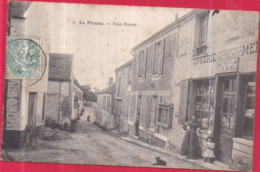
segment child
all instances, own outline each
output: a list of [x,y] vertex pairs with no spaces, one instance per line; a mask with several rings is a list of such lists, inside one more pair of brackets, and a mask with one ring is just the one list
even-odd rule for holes
[[215,157],[214,153],[215,143],[213,142],[213,138],[214,137],[211,136],[207,137],[206,142],[206,144],[203,156],[204,158],[204,162],[213,163]]

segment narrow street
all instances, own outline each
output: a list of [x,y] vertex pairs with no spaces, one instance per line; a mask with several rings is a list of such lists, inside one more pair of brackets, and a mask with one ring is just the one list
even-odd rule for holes
[[43,162],[58,163],[81,164],[109,165],[132,166],[152,166],[153,163],[155,163],[155,157],[159,157],[167,162],[167,168],[199,168],[188,162],[183,161],[160,153],[154,152],[151,150],[140,147],[121,139],[119,135],[110,133],[99,128],[93,124],[87,124],[85,115],[88,113],[93,113],[92,109],[88,107],[87,112],[81,118],[76,125],[76,132],[70,134],[72,138],[64,140],[56,140],[52,141],[40,140],[40,144],[36,150],[9,150],[9,154],[17,161],[30,162]]

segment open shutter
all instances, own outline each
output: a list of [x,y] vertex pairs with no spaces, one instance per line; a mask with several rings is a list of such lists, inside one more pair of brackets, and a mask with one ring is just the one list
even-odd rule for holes
[[186,121],[187,120],[188,106],[189,89],[189,80],[183,80],[181,81],[180,96],[179,113],[179,118],[178,122],[181,124],[184,124]]
[[146,125],[146,117],[147,119],[146,112],[146,95],[142,95],[141,109],[140,112],[141,112],[140,115],[140,126],[145,127]]
[[144,127],[149,128],[150,119],[151,115],[151,102],[152,96],[148,95],[150,96],[147,96],[146,107],[146,115],[147,117],[146,122],[146,126]]

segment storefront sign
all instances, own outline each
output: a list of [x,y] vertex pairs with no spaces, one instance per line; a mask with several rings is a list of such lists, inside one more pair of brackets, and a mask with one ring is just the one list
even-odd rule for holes
[[232,58],[226,58],[218,61],[217,64],[217,69],[216,73],[220,73],[235,72],[238,70],[238,58],[234,58],[230,57]]
[[[246,44],[240,47],[236,47],[231,49],[221,51],[217,53],[213,53],[209,55],[202,56],[194,58],[193,59],[193,64],[196,65],[207,63],[216,62],[220,63],[225,64],[225,62],[228,62],[228,66],[230,67],[225,67],[224,66],[225,70],[232,69],[233,72],[237,59],[238,59],[243,56],[250,54],[252,54],[257,53],[258,41],[247,44]],[[221,69],[220,71],[222,71]],[[234,60],[231,60],[232,59]]]

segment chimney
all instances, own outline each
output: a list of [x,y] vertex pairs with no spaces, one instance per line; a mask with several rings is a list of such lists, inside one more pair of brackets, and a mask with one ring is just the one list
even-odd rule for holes
[[111,77],[109,77],[109,84],[110,86],[113,82],[113,78]]

